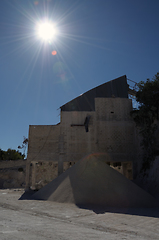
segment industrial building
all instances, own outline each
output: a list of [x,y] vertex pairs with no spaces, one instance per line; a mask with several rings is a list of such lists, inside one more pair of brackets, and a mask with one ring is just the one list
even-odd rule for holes
[[108,164],[122,173],[129,179],[133,179],[138,169],[138,163],[139,143],[134,122],[130,115],[132,108],[132,101],[128,96],[134,92],[128,86],[127,82],[127,78],[125,75],[105,83],[94,88],[88,91],[60,107],[60,122],[56,125],[33,125],[29,126],[29,133],[28,152],[26,170],[26,188],[39,189],[55,178],[68,168],[78,161],[86,156],[96,154],[104,154]]

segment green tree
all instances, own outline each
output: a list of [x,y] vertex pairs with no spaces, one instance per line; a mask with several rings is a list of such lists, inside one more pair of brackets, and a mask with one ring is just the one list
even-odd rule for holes
[[148,169],[158,153],[156,149],[156,140],[155,133],[157,129],[157,125],[155,124],[155,120],[159,120],[159,71],[153,78],[152,80],[149,79],[145,82],[142,81],[138,83],[138,87],[139,89],[136,95],[136,99],[139,104],[139,105],[138,109],[132,111],[131,114],[136,124],[139,128],[142,139],[141,145],[143,148],[143,161],[142,170],[144,170]]
[[7,151],[4,151],[0,149],[0,160],[15,160],[24,159],[25,155],[21,153],[20,152],[9,148]]

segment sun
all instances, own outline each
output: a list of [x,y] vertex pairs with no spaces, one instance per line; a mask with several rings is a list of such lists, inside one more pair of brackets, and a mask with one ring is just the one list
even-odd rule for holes
[[38,38],[39,36],[42,40],[47,42],[48,41],[54,40],[54,39],[57,34],[57,29],[54,23],[48,21],[44,21],[44,22],[39,23],[37,27],[37,30]]

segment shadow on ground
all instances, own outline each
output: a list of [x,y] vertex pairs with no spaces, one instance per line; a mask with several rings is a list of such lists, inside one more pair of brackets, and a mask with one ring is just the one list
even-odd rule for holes
[[18,200],[33,200],[32,197],[33,194],[37,192],[38,191],[32,190],[28,190],[27,192],[26,190]]
[[92,210],[94,213],[99,214],[104,214],[108,212],[111,213],[117,213],[122,214],[135,215],[148,217],[152,217],[159,218],[159,207],[149,208],[127,208],[105,207],[90,205],[77,205],[79,208],[88,210]]
[[[108,207],[104,207],[97,205],[84,205],[76,204],[76,205],[78,208],[92,211],[97,214],[104,214],[109,212],[110,213],[126,214],[131,215],[135,215],[148,217],[152,217],[159,218],[159,207],[155,208],[122,208]],[[18,199],[21,200],[34,200],[32,197],[33,194],[37,192],[38,191],[30,190],[25,192],[24,192],[20,198]],[[37,200],[36,200],[34,201],[39,201]]]

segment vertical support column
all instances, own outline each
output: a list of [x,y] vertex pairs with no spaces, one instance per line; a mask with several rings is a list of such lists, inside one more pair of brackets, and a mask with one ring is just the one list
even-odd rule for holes
[[121,162],[122,172],[122,173],[125,177],[129,177],[127,175],[127,163],[123,162]]
[[63,158],[62,154],[59,155],[58,168],[58,176],[63,173]]
[[[95,150],[93,149],[91,149],[91,132],[90,131],[85,133],[87,138],[87,150],[88,154],[89,154]],[[93,144],[93,143],[92,142],[92,144]]]
[[32,162],[32,182],[31,186],[32,190],[35,190],[36,189],[35,185],[36,181],[36,162]]
[[25,184],[25,191],[28,191],[30,187],[30,162],[27,158],[26,167],[26,171]]
[[123,175],[128,178],[128,179],[133,180],[133,171],[132,162],[128,161],[130,162],[126,162],[122,163],[123,169]]
[[63,161],[64,147],[64,138],[63,134],[60,134],[59,139],[59,153],[58,168],[58,176],[63,173]]
[[28,143],[27,156],[26,165],[26,169],[25,184],[25,191],[29,191],[30,187],[30,169],[31,159],[29,155],[30,142],[31,128],[32,130],[31,126],[29,126],[29,130],[28,141],[29,139]]

